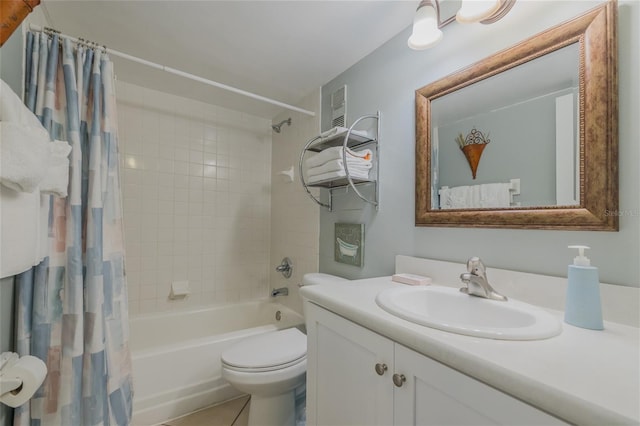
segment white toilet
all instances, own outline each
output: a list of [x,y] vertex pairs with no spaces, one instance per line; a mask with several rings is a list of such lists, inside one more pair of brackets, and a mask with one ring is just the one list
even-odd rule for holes
[[[294,327],[246,338],[227,349],[221,354],[222,368],[222,377],[237,389],[251,395],[248,426],[282,426],[295,424],[295,401],[296,389],[303,385],[306,379],[306,358],[307,346],[306,335]],[[318,273],[304,275],[302,285],[313,285],[347,280],[340,277]]]

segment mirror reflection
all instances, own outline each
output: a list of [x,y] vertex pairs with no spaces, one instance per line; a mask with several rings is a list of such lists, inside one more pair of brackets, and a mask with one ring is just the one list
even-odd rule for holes
[[433,100],[431,105],[432,193],[432,209],[496,208],[574,205],[580,204],[579,165],[579,43],[573,44]]

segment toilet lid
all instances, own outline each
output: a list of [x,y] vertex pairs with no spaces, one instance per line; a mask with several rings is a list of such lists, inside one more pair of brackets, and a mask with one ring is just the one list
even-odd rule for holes
[[287,329],[271,332],[247,338],[242,340],[223,352],[221,356],[222,362],[233,367],[251,369],[273,367],[289,364],[306,356],[307,346],[306,336],[296,328]]

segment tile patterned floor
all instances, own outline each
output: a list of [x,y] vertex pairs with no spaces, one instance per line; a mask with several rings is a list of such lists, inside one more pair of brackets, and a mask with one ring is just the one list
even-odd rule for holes
[[244,396],[219,405],[213,406],[173,420],[167,421],[162,424],[164,426],[247,426],[248,422],[249,404],[249,396]]

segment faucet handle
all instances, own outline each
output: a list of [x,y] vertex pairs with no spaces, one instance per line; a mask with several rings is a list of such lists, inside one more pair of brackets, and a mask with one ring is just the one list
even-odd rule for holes
[[293,266],[293,265],[290,258],[286,257],[282,259],[282,263],[274,269],[278,272],[281,272],[285,278],[290,278],[292,274]]
[[479,257],[474,256],[468,259],[467,264],[467,271],[475,275],[482,276],[486,277],[486,270],[485,266],[482,261]]

